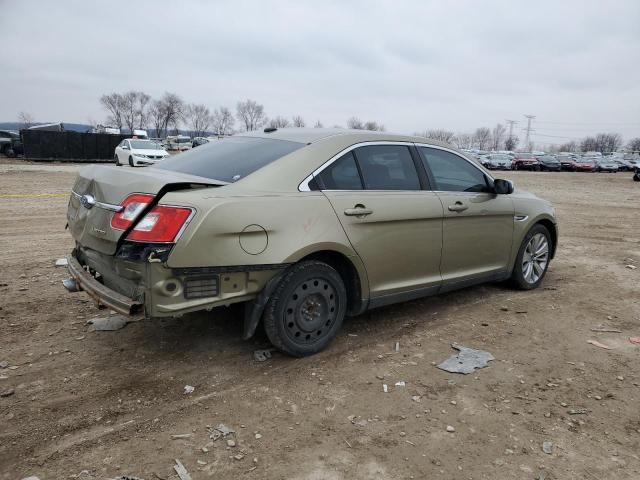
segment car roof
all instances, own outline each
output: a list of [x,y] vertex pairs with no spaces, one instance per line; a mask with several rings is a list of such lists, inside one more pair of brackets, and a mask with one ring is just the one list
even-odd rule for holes
[[333,128],[279,128],[272,131],[269,129],[246,132],[233,135],[237,137],[249,137],[270,138],[308,144],[316,143],[322,140],[332,137],[340,136],[346,139],[349,137],[357,137],[358,141],[397,141],[415,143],[422,143],[455,149],[454,146],[443,142],[423,137],[412,136],[385,132],[353,129]]

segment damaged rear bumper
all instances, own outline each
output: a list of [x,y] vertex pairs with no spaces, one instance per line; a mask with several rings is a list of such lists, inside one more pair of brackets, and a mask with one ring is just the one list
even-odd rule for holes
[[98,281],[88,272],[83,267],[73,255],[69,255],[67,258],[69,272],[76,283],[77,287],[90,295],[99,305],[103,305],[112,309],[119,313],[127,315],[133,315],[141,312],[144,306],[142,302],[136,301],[109,288]]

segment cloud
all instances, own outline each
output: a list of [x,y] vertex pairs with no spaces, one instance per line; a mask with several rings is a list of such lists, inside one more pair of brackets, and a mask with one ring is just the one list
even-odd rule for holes
[[[176,92],[189,102],[204,103],[212,108],[225,104],[234,110],[236,101],[250,97],[262,103],[270,116],[301,114],[310,123],[320,120],[326,125],[342,124],[353,115],[382,122],[392,131],[406,132],[441,127],[460,132],[533,113],[540,120],[592,125],[584,130],[618,130],[626,137],[640,134],[640,28],[640,2],[633,0],[612,2],[552,1],[427,2],[419,0],[402,2],[383,1],[169,2],[152,1],[130,2],[42,1],[18,2],[5,2],[0,23],[0,43],[5,46],[0,84],[0,120],[15,120],[19,111],[26,110],[43,120],[78,122],[105,117],[98,100],[102,93],[135,89],[159,96],[166,91]],[[570,135],[557,126],[554,131],[561,135]]]

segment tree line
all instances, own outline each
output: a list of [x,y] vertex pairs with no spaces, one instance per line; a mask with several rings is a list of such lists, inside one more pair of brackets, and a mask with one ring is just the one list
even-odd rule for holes
[[[457,133],[444,129],[433,129],[415,133],[414,135],[436,140],[451,144],[462,149],[476,148],[480,150],[504,150],[511,151],[516,149],[520,140],[516,135],[509,136],[505,126],[499,123],[493,129],[486,127],[477,128],[473,133]],[[623,146],[623,140],[621,135],[617,133],[599,133],[593,136],[588,136],[578,141],[572,141],[552,147],[551,150],[566,152],[583,152],[594,151],[604,153],[615,152]],[[626,146],[631,151],[640,151],[640,137],[629,140]],[[523,147],[532,150],[535,146],[531,143]]]
[[[263,105],[251,99],[237,102],[235,116],[228,107],[220,106],[212,111],[205,104],[187,103],[177,94],[166,92],[160,99],[152,99],[150,95],[140,91],[128,91],[130,92],[105,94],[100,97],[100,103],[108,113],[106,123],[116,128],[129,130],[154,128],[157,136],[166,136],[172,129],[176,132],[184,125],[194,138],[212,132],[218,135],[228,135],[236,132],[235,125],[241,131],[250,131],[265,127],[279,128],[292,127],[306,127],[306,122],[302,116],[296,114],[290,119],[280,115],[270,118],[266,115]],[[385,127],[376,121],[362,121],[356,117],[352,117],[347,120],[347,128],[384,131]],[[322,128],[323,124],[318,120],[313,127]]]

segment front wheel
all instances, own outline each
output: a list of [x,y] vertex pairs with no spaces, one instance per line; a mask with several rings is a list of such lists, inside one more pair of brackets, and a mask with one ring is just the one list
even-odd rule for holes
[[119,163],[119,159],[117,155],[114,155],[114,161],[116,166],[121,166],[120,161]]
[[552,246],[550,234],[546,227],[538,223],[530,230],[524,238],[518,253],[513,271],[511,277],[512,284],[517,288],[525,290],[537,288],[541,283],[545,275],[548,268]]
[[325,263],[317,261],[304,261],[293,266],[287,271],[272,295],[266,307],[264,315],[264,328],[269,339],[276,348],[285,353],[297,357],[312,355],[324,349],[333,339],[341,327],[346,313],[347,297],[345,285],[337,271]]
[[129,162],[130,167],[135,167],[134,161],[132,157],[133,156],[129,156],[128,162]]

